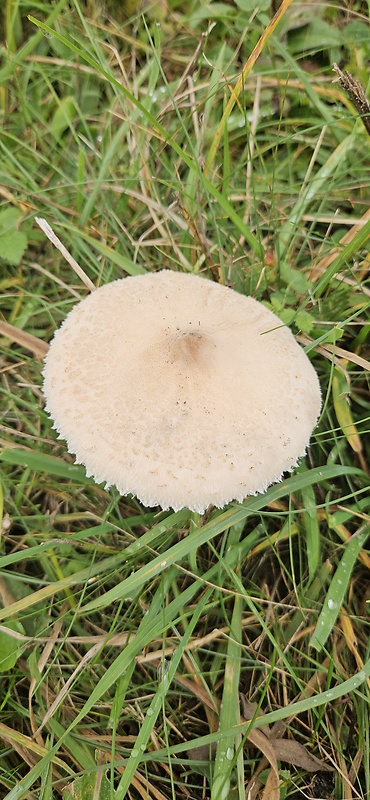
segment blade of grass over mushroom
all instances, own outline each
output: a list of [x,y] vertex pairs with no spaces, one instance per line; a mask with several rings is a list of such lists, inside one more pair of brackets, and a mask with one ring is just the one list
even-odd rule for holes
[[148,564],[138,570],[105,594],[104,596],[91,601],[80,610],[83,614],[112,602],[139,592],[144,584],[172,564],[181,562],[194,547],[199,547],[231,526],[237,525],[251,515],[263,509],[267,504],[280,499],[304,486],[312,484],[322,480],[327,480],[336,475],[364,475],[361,470],[353,467],[344,467],[337,465],[326,465],[319,469],[313,469],[305,473],[292,476],[280,484],[269,488],[263,495],[249,498],[241,505],[232,507],[201,528],[190,533],[188,537],[167,550],[165,556],[159,555]]
[[[209,194],[214,197],[245,238],[254,253],[259,256],[263,256],[261,244],[235,211],[231,204],[206,176],[201,170],[197,158],[188,155],[172,136],[169,137],[166,130],[141,102],[96,61],[67,38],[63,36],[49,26],[30,15],[29,19],[34,24],[66,46],[100,73],[115,89],[119,93],[123,94],[148,121],[161,140],[170,146],[190,169],[195,171]],[[293,0],[284,0],[289,3]]]
[[344,553],[333,577],[325,599],[324,604],[314,631],[310,640],[309,645],[319,651],[323,648],[334,626],[341,609],[342,604],[351,578],[352,572],[361,551],[365,545],[370,533],[370,525],[366,524],[345,544]]

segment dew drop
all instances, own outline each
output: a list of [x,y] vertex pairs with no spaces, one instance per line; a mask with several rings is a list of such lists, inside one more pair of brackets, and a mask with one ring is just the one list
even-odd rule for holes
[[139,755],[139,751],[135,749],[134,748],[131,752],[130,757],[134,757],[135,758]]
[[336,609],[338,604],[333,600],[331,599],[329,599],[328,603],[328,607],[331,611],[332,610]]
[[228,746],[226,753],[226,757],[228,760],[232,760],[233,758],[233,749],[229,747]]
[[143,744],[141,746],[140,744],[140,749],[143,753],[144,752],[146,748],[144,744]]
[[147,712],[147,716],[152,716],[153,714],[154,713],[152,708],[148,708]]

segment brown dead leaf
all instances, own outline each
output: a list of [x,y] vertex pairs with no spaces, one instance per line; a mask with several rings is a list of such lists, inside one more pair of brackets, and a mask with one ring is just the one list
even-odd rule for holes
[[[270,764],[273,775],[269,783],[268,794],[262,800],[279,800],[279,779],[278,766],[273,746],[263,731],[257,729],[253,729],[245,736],[248,743],[260,750]],[[212,699],[204,688],[199,686],[193,681],[176,674],[176,680],[185,687],[201,700],[206,706],[214,711],[216,709],[219,713],[220,701],[212,695]],[[240,721],[243,722],[248,721],[241,716]]]
[[[312,754],[301,744],[292,738],[288,739],[275,735],[285,728],[282,722],[271,731],[266,724],[265,729],[253,729],[247,734],[246,739],[249,744],[261,751],[265,758],[259,764],[256,773],[247,789],[246,797],[256,797],[260,787],[257,775],[266,767],[266,761],[270,766],[270,772],[262,796],[262,800],[279,800],[279,776],[277,760],[281,760],[291,765],[304,769],[308,772],[333,772],[334,768]],[[204,688],[199,686],[192,681],[177,674],[176,680],[190,691],[207,707],[219,711],[220,703],[216,697],[211,698]],[[249,703],[243,695],[240,696],[244,716],[239,717],[242,723],[252,719],[258,709],[259,718],[262,713],[255,703]],[[216,746],[205,746],[196,748],[188,752],[189,757],[198,760],[209,760],[214,754]]]
[[280,796],[279,787],[279,778],[274,771],[272,767],[269,772],[268,776],[262,795],[262,800],[279,800]]
[[334,768],[312,754],[302,745],[294,739],[287,739],[280,738],[270,740],[277,758],[278,759],[297,767],[304,769],[308,772],[326,771],[330,772],[334,771]]

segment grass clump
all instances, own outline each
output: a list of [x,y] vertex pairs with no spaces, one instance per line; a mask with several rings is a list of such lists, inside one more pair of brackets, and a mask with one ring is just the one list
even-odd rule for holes
[[[140,10],[136,3],[8,3],[1,16],[5,43],[0,73],[2,128],[0,133],[1,399],[1,489],[2,545],[0,557],[1,760],[0,796],[9,800],[28,798],[222,798],[366,798],[369,794],[369,451],[369,317],[368,258],[369,139],[362,121],[332,72],[332,61],[347,68],[367,88],[368,8],[364,3],[315,4],[282,3],[276,27],[270,3],[157,3]],[[87,290],[34,223],[34,216],[46,217],[94,285],[164,267],[204,274],[267,303],[292,328],[318,370],[323,393],[323,413],[301,468],[264,494],[200,517],[185,510],[175,513],[142,508],[135,499],[95,485],[56,439],[40,393],[42,356],[55,328]]]

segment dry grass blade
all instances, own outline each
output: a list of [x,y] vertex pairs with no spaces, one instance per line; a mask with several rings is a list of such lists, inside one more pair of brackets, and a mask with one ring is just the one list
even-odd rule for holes
[[[46,645],[37,663],[37,668],[40,676],[47,664],[52,651],[56,643],[63,624],[62,619],[58,619],[53,627],[49,641]],[[43,745],[43,740],[41,734],[41,727],[38,729],[35,719],[34,709],[32,703],[32,698],[37,686],[37,681],[35,677],[32,677],[29,684],[28,703],[31,725],[34,737],[42,747]]]
[[[330,360],[340,359],[354,363],[362,367],[366,371],[370,370],[370,362],[357,354],[348,351],[336,345],[329,343],[321,343],[314,347],[314,349],[321,353]],[[307,335],[300,335],[295,338],[304,346],[312,344],[313,340]]]
[[56,235],[47,221],[43,218],[35,217],[35,220],[47,237],[52,243],[61,253],[82,281],[90,291],[94,291],[96,287],[88,277],[84,271],[72,256]]
[[234,107],[238,100],[239,96],[245,85],[246,80],[266,44],[280,21],[291,4],[293,0],[282,0],[282,3],[272,19],[263,32],[244,66],[225,108],[222,118],[216,131],[205,166],[205,173],[207,176],[215,157],[227,122]]
[[319,279],[326,270],[339,254],[341,249],[350,242],[363,226],[370,218],[370,210],[367,210],[361,218],[361,220],[356,222],[346,233],[340,240],[339,244],[337,245],[318,261],[318,263],[314,264],[309,273],[309,279],[313,282]]
[[35,336],[20,329],[13,325],[3,321],[0,321],[0,335],[1,335],[29,350],[34,354],[36,358],[42,360],[47,354],[49,345]]
[[[48,752],[46,748],[41,746],[35,742],[29,737],[9,727],[2,723],[0,723],[0,738],[16,750],[20,754],[21,754],[25,762],[30,766],[34,764]],[[60,767],[66,772],[73,774],[73,770],[58,757],[54,759],[55,764]]]
[[35,734],[35,736],[39,734],[52,717],[66,695],[68,694],[69,690],[79,673],[84,670],[85,666],[97,655],[100,649],[100,644],[96,644],[88,651],[78,663],[75,669],[65,683],[53,702],[48,709],[44,717]]

